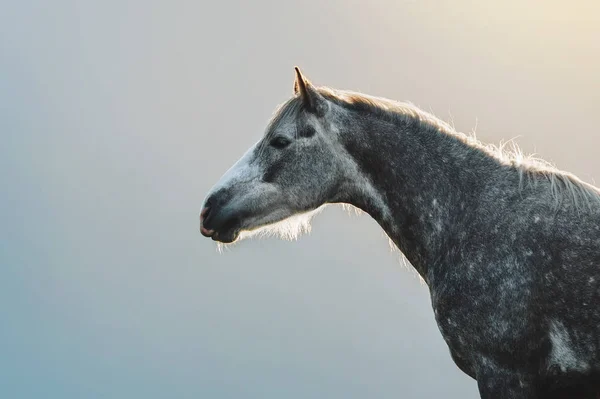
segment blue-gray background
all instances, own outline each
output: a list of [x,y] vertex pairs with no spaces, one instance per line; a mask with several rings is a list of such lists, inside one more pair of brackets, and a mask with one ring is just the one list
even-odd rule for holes
[[468,132],[476,126],[479,139],[494,142],[515,137],[527,152],[533,151],[590,181],[599,175],[600,7],[596,1],[330,1],[24,1],[0,2],[0,221],[0,398],[476,398],[476,384],[454,366],[434,322],[426,287],[391,252],[380,228],[367,216],[349,216],[341,209],[331,207],[315,219],[312,234],[290,243],[273,239],[245,241],[222,254],[198,233],[198,212],[204,195],[218,178],[260,135],[275,106],[291,95],[294,65],[300,65],[313,82],[413,102]]

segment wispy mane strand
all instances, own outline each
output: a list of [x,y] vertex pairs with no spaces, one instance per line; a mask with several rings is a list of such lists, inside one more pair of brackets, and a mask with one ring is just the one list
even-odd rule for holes
[[421,109],[410,103],[403,103],[350,91],[335,90],[325,87],[320,87],[318,91],[330,101],[347,109],[372,113],[391,122],[398,122],[404,124],[418,124],[421,130],[437,131],[454,137],[466,144],[479,150],[503,164],[513,167],[519,171],[521,189],[526,183],[535,185],[542,179],[546,179],[549,183],[550,191],[558,206],[563,200],[570,200],[576,208],[584,206],[600,205],[600,190],[593,186],[581,180],[573,174],[560,170],[549,162],[537,157],[533,154],[525,155],[513,140],[497,145],[481,143],[474,135],[458,132],[448,123]]

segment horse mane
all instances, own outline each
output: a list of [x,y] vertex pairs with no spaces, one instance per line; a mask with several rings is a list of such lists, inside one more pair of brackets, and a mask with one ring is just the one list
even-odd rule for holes
[[384,98],[372,96],[352,91],[336,90],[326,87],[318,87],[319,91],[326,99],[343,108],[359,112],[368,112],[392,123],[407,125],[418,125],[419,130],[435,131],[455,138],[465,144],[496,160],[503,165],[516,169],[519,175],[519,184],[521,189],[525,187],[523,183],[536,185],[539,181],[548,180],[550,191],[558,206],[564,199],[570,200],[577,210],[584,205],[589,207],[593,204],[600,205],[600,189],[583,181],[573,174],[559,169],[551,163],[532,154],[524,154],[513,139],[498,145],[490,144],[484,144],[475,137],[475,132],[469,135],[455,130],[450,124],[408,102],[399,102]]

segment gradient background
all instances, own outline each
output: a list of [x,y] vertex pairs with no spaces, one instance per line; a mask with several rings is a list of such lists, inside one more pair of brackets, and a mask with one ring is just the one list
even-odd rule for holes
[[589,181],[600,176],[599,140],[600,70],[600,4],[596,1],[319,1],[27,1],[0,4],[0,206],[0,398],[477,398],[476,383],[456,369],[434,322],[427,289],[390,249],[381,229],[367,216],[351,216],[334,206],[315,218],[312,234],[290,243],[272,239],[245,241],[219,255],[213,242],[198,234],[198,213],[204,196],[221,175],[261,134],[275,106],[292,94],[293,66],[298,64],[313,82],[413,102],[469,133],[476,125],[479,138],[489,143],[516,138],[526,152],[534,152]]

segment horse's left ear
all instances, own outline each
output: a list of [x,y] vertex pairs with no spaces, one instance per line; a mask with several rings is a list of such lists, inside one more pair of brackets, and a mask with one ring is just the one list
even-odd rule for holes
[[296,76],[294,86],[294,95],[301,97],[305,106],[308,111],[321,115],[325,112],[327,105],[325,99],[317,90],[303,75],[298,67],[295,67]]

